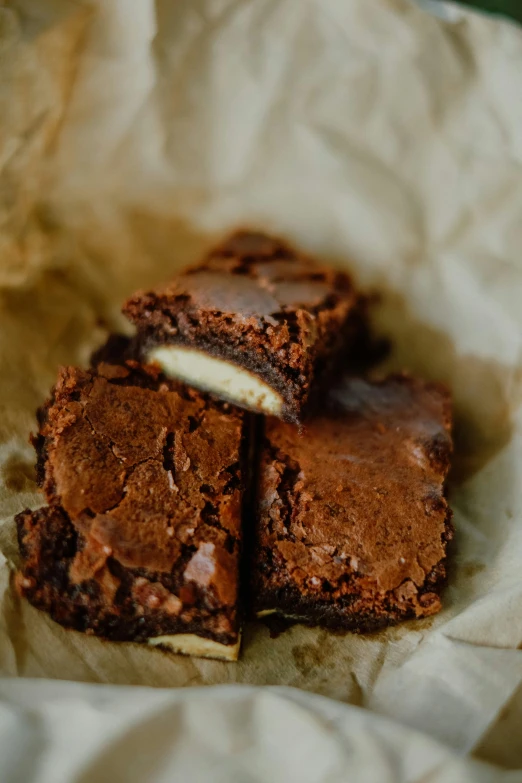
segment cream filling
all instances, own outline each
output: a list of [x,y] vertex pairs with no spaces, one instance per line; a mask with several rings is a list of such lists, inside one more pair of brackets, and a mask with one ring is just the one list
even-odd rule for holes
[[175,634],[148,638],[148,644],[152,646],[160,646],[168,648],[173,652],[198,657],[211,658],[229,661],[236,661],[238,658],[241,640],[240,636],[235,644],[231,645],[227,645],[219,643],[210,639],[193,634]]
[[210,356],[199,350],[170,345],[153,348],[148,354],[148,360],[159,363],[166,375],[180,379],[191,385],[198,387],[243,406],[272,415],[280,415],[283,401],[280,395],[253,373],[230,362]]
[[299,615],[289,614],[282,611],[278,609],[273,608],[271,609],[267,609],[261,610],[255,614],[258,619],[275,614],[277,614],[286,619],[296,621],[307,620],[307,617],[304,615]]

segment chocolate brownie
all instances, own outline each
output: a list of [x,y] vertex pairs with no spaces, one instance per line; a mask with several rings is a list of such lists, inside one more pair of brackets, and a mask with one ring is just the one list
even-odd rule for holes
[[141,348],[148,361],[157,361],[166,373],[249,409],[275,415],[289,422],[301,422],[304,413],[335,363],[349,361],[349,355],[367,336],[366,299],[358,294],[347,274],[319,265],[284,242],[264,234],[242,231],[234,234],[207,254],[198,265],[185,271],[164,287],[138,292],[125,303],[123,312],[136,325]]
[[428,617],[441,609],[440,595],[445,576],[446,545],[453,535],[450,510],[443,494],[452,448],[451,431],[451,403],[445,387],[402,376],[393,376],[375,383],[359,379],[347,379],[331,391],[322,413],[307,423],[304,436],[298,438],[292,426],[273,418],[267,420],[261,456],[253,566],[253,600],[258,617],[276,612],[308,624],[366,632],[410,618]]
[[39,413],[40,429],[36,441],[39,480],[50,507],[18,514],[17,523],[23,565],[16,581],[21,593],[63,625],[116,640],[131,640],[167,646],[179,652],[236,660],[239,646],[238,592],[245,429],[245,414],[229,405],[210,401],[208,397],[161,376],[158,369],[129,361],[121,365],[100,363],[96,370],[61,369],[52,398]]

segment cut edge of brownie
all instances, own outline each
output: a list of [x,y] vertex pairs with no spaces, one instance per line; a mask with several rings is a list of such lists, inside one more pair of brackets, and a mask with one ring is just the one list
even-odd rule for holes
[[74,558],[81,550],[83,539],[61,506],[51,505],[34,510],[26,509],[15,516],[22,565],[15,575],[15,586],[19,595],[25,598],[36,608],[47,613],[53,620],[66,628],[97,636],[110,641],[144,643],[165,648],[177,653],[232,661],[238,658],[241,635],[239,615],[236,611],[233,621],[236,630],[227,634],[214,633],[198,622],[182,624],[172,610],[178,611],[179,599],[151,575],[147,577],[138,569],[124,573],[120,565],[109,557],[101,577],[77,583],[69,576]]
[[[149,344],[149,349],[143,343],[142,354],[151,362],[158,365],[167,376],[177,378],[206,392],[255,413],[261,412],[279,416],[290,422],[297,422],[298,418],[295,407],[289,399],[284,383],[277,372],[273,372],[271,367],[257,365],[246,357],[242,365],[237,362],[236,352],[227,346],[202,341],[196,346],[179,339],[176,343]],[[196,364],[201,368],[201,374],[197,374],[193,371]],[[217,376],[221,380],[216,383]]]
[[[383,594],[376,600],[374,594],[365,609],[364,602],[357,604],[362,595],[355,592],[342,597],[343,613],[339,612],[338,603],[304,598],[301,592],[296,588],[289,586],[284,589],[256,591],[254,616],[259,620],[275,614],[291,622],[314,627],[319,626],[356,633],[372,633],[408,620],[423,619],[439,612],[442,607],[440,596],[447,583],[447,570],[448,554],[427,575],[424,584],[417,588],[417,593],[413,600],[406,601],[404,606],[399,609],[393,590]],[[454,538],[454,528],[452,522],[452,511],[448,506],[443,539],[446,545]],[[350,601],[354,607],[354,611],[349,611]]]

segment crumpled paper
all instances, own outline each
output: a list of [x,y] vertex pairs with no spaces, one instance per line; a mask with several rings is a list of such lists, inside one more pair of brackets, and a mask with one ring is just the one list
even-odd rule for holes
[[[88,748],[110,755],[109,769],[119,770],[123,751],[139,733],[128,705],[148,703],[154,719],[143,735],[166,761],[151,773],[133,772],[135,780],[162,781],[167,767],[179,773],[204,733],[200,779],[211,759],[251,751],[261,780],[267,769],[284,779],[285,735],[296,773],[306,773],[309,755],[298,758],[297,748],[317,747],[317,780],[337,779],[325,760],[323,709],[344,727],[331,741],[354,775],[381,768],[379,780],[460,780],[451,766],[475,780],[490,780],[488,767],[468,767],[458,759],[469,752],[503,767],[522,768],[522,579],[522,309],[522,134],[522,31],[509,23],[459,11],[447,23],[403,0],[181,0],[108,0],[86,3],[63,0],[12,0],[0,5],[0,509],[0,673],[8,678],[53,678],[119,685],[178,686],[220,684],[292,686],[353,705],[349,708],[291,691],[244,689],[198,691],[133,691],[12,679],[1,682],[6,728],[0,751],[21,765],[10,739],[19,728],[26,744],[49,742],[41,751],[46,764],[59,763],[59,726],[70,720],[72,746],[106,709],[113,717],[113,744],[71,749],[71,762],[91,771]],[[34,484],[34,456],[26,438],[34,425],[34,411],[48,393],[60,363],[84,363],[109,330],[122,327],[119,304],[133,289],[165,280],[225,230],[240,224],[274,230],[335,264],[348,267],[362,286],[381,293],[374,320],[395,344],[388,366],[448,381],[455,396],[457,449],[450,494],[457,533],[444,611],[439,616],[369,636],[341,635],[296,626],[274,639],[261,623],[246,626],[241,660],[236,664],[183,658],[129,644],[111,644],[65,630],[15,596],[9,577],[17,561],[13,515],[25,507],[43,504]],[[274,739],[269,727],[281,710],[286,732]],[[27,760],[27,782],[51,780]],[[201,716],[204,704],[223,717],[223,727]],[[73,780],[73,773],[62,760],[61,779]],[[178,712],[188,716],[176,736]],[[426,755],[426,768],[417,765],[419,752]],[[308,726],[299,744],[301,719]]]
[[381,716],[325,698],[284,687],[255,688],[251,686],[159,690],[44,681],[0,681],[0,715],[6,739],[2,748],[2,780],[8,783],[37,780],[41,783],[80,783],[124,781],[130,783],[181,781],[223,783],[234,781],[255,781],[315,783],[322,781],[337,783],[355,779],[358,783],[425,783],[515,783],[519,773],[501,773],[492,766],[461,758],[458,753],[428,737]]

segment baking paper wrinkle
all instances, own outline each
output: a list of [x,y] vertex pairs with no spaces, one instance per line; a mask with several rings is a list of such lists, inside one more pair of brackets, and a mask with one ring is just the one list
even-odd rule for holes
[[[515,741],[522,702],[522,496],[522,264],[521,99],[522,31],[507,23],[464,12],[453,25],[433,18],[404,0],[293,2],[289,0],[222,0],[67,2],[63,0],[15,0],[0,8],[0,534],[0,665],[5,721],[16,721],[19,743],[11,743],[7,779],[23,761],[21,742],[46,763],[25,768],[28,783],[52,780],[46,772],[58,763],[62,780],[105,779],[103,769],[122,772],[128,742],[156,748],[162,760],[151,772],[136,766],[133,780],[161,781],[164,770],[193,769],[192,780],[202,779],[219,757],[229,773],[246,774],[245,759],[255,759],[258,774],[288,781],[289,769],[299,770],[302,780],[341,780],[347,764],[359,780],[501,780],[501,772],[460,759],[470,752],[496,764],[522,768],[522,750]],[[456,453],[450,493],[457,528],[444,611],[439,616],[370,636],[340,635],[296,626],[273,640],[262,624],[247,624],[241,661],[231,664],[179,657],[133,645],[112,644],[65,630],[15,596],[8,578],[18,559],[13,514],[43,503],[34,483],[34,455],[26,439],[35,426],[34,411],[48,393],[61,363],[84,364],[110,329],[123,327],[119,304],[132,290],[164,281],[229,228],[239,224],[274,230],[336,264],[350,268],[361,283],[384,294],[375,316],[379,329],[395,341],[389,366],[448,381],[456,402]],[[92,714],[111,730],[105,738],[93,733],[80,775],[75,731],[93,730]],[[294,686],[297,691],[161,689],[212,684]],[[137,696],[160,714],[150,732],[145,717],[128,712]],[[71,723],[70,760],[65,760],[59,732],[66,714]],[[318,749],[314,763],[298,754],[308,743]],[[47,734],[44,742],[28,718],[30,708]],[[286,715],[285,731],[268,736],[279,715]],[[148,685],[161,690],[113,689],[110,685]],[[25,677],[77,680],[70,685]],[[195,751],[203,732],[206,750]],[[102,691],[85,683],[108,683]],[[242,736],[243,717],[251,733]]]

